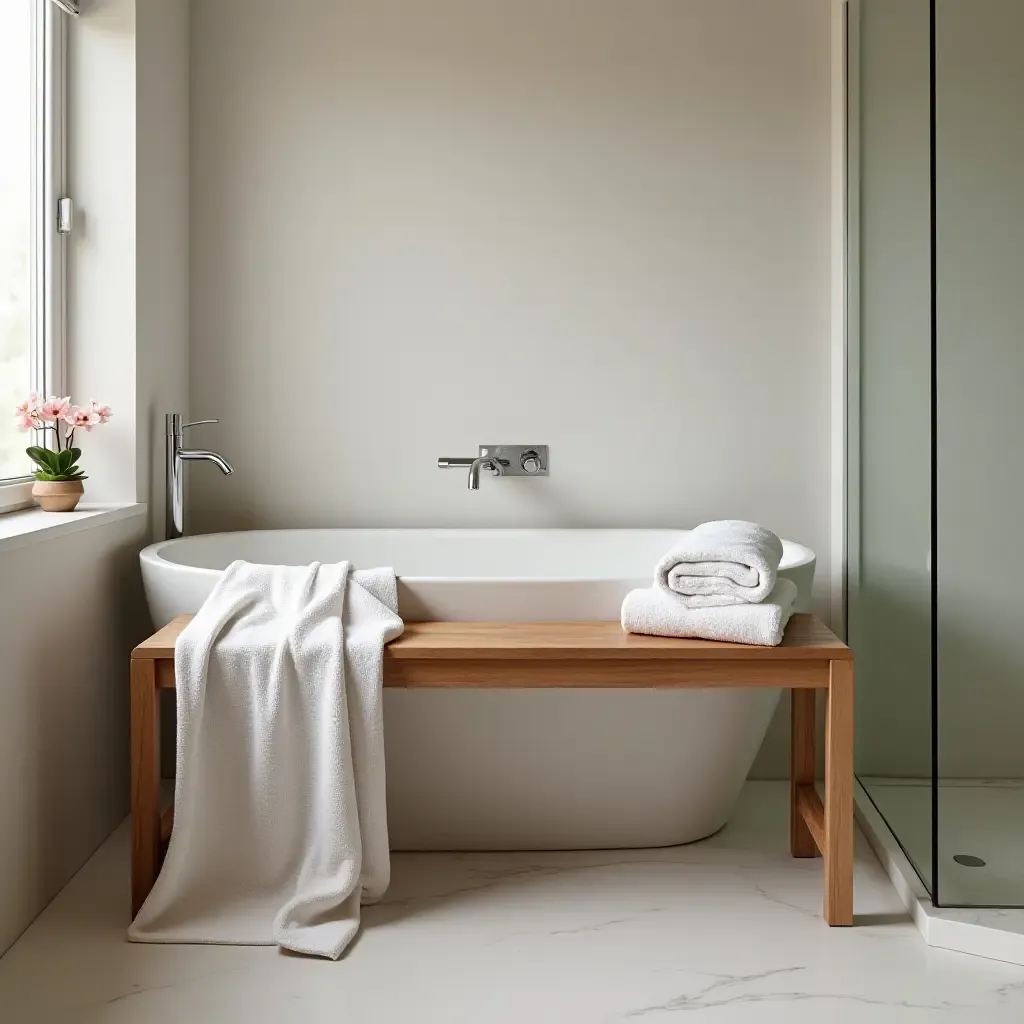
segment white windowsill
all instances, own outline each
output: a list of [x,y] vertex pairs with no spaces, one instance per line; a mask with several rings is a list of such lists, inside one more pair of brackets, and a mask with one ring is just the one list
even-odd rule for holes
[[83,504],[76,511],[67,513],[49,513],[37,507],[7,513],[0,515],[0,552],[16,549],[44,540],[75,533],[107,524],[144,515],[146,511],[146,505],[141,503],[117,504]]

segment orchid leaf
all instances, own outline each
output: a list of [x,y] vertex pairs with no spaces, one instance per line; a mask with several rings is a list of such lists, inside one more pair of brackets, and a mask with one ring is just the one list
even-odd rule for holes
[[31,446],[25,450],[30,459],[38,465],[43,470],[55,473],[59,471],[58,454],[40,446]]

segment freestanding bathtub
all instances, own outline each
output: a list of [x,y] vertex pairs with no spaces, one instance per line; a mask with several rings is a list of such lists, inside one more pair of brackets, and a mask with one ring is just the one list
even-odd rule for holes
[[[389,830],[393,849],[422,850],[638,848],[692,842],[724,826],[760,745],[779,698],[778,689],[715,689],[699,690],[385,690],[384,699]],[[650,583],[652,566],[683,530],[345,530],[259,531],[193,536],[151,545],[140,553],[145,590],[155,628],[199,608],[223,570],[235,558],[278,565],[349,560],[358,567],[393,566],[399,577],[400,614],[408,621],[430,619],[472,621],[560,621],[616,619],[627,590]],[[798,584],[801,611],[808,607],[815,564],[815,554],[801,545],[785,542],[781,573]]]

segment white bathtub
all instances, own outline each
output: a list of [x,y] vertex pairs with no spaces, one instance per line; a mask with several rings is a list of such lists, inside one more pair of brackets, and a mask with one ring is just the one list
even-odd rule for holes
[[[389,827],[393,848],[406,850],[567,849],[662,846],[695,841],[724,826],[777,705],[779,690],[729,689],[669,691],[596,689],[528,691],[385,691],[385,720]],[[143,580],[154,627],[199,608],[225,566],[235,559],[281,564],[350,560],[358,567],[393,566],[399,576],[400,612],[405,619],[556,621],[616,618],[627,590],[649,584],[652,566],[681,531],[637,530],[298,530],[245,532],[188,537],[152,545],[141,552]],[[801,608],[807,608],[814,572],[815,554],[801,545],[785,541],[782,574],[798,584]]]

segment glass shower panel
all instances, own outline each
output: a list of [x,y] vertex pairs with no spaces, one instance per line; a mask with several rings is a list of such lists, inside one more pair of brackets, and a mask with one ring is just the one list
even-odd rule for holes
[[1024,622],[1019,585],[1024,573],[1024,460],[1020,448],[1024,417],[1024,181],[1024,4],[1017,0],[935,0],[936,307],[938,678],[938,875],[935,901],[942,905],[1024,905]]
[[932,839],[931,648],[931,324],[930,61],[928,0],[863,0],[850,6],[851,34],[860,83],[852,110],[860,113],[852,127],[859,157],[850,182],[857,191],[860,278],[859,317],[859,401],[853,404],[849,435],[859,439],[859,472],[850,482],[852,533],[848,636],[857,658],[858,693],[856,766],[859,779],[927,885],[931,886]]

